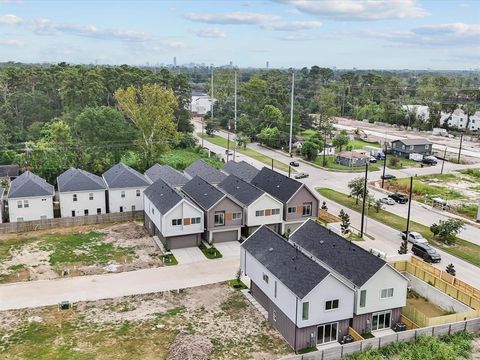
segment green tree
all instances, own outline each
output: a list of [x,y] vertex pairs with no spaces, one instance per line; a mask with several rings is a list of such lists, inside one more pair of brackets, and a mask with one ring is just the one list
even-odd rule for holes
[[350,139],[346,130],[342,130],[333,138],[332,143],[339,151],[342,151],[343,146],[347,145],[348,144]]
[[280,144],[280,133],[278,129],[279,128],[273,127],[275,128],[265,128],[261,130],[257,137],[260,142],[268,146],[278,148]]
[[215,132],[219,131],[220,129],[220,124],[218,120],[216,119],[209,119],[206,121],[205,130],[206,134],[209,136],[213,136]]
[[339,216],[341,220],[341,226],[340,224],[342,235],[344,235],[344,236],[350,232],[350,218],[349,214],[343,211],[343,209],[340,210]]
[[454,267],[453,263],[448,264],[445,271],[451,275],[454,276],[456,276],[456,271]]
[[[356,177],[348,183],[348,186],[350,190],[350,196],[355,198],[356,200],[356,204],[358,204],[360,198],[363,198],[364,192],[364,187],[365,179],[362,177]],[[368,197],[368,189],[366,190],[367,194],[366,194]]]
[[301,152],[303,157],[304,156],[307,160],[311,161],[313,161],[317,158],[319,147],[319,145],[311,139],[308,139],[302,143]]
[[434,236],[438,238],[447,244],[451,244],[455,243],[456,235],[461,232],[461,231],[465,226],[465,222],[459,219],[454,219],[452,218],[444,221],[440,220],[437,225],[437,222],[431,225],[430,229]]

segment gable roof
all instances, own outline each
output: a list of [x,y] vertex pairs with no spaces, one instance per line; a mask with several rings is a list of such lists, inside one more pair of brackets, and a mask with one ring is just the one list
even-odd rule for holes
[[57,181],[58,187],[59,192],[80,191],[93,190],[106,190],[106,185],[103,179],[100,177],[83,170],[74,168],[70,168],[57,177]]
[[342,151],[337,154],[337,157],[340,157],[348,159],[367,159],[371,157],[369,156],[356,151]]
[[240,245],[265,267],[269,271],[297,296],[302,299],[326,277],[330,274],[329,271],[316,262],[312,260],[290,243],[266,226],[264,224]]
[[137,171],[126,165],[120,162],[112,167],[103,174],[105,181],[110,189],[119,188],[144,187],[149,186],[150,184],[145,177]]
[[151,185],[144,191],[144,195],[149,199],[163,215],[183,200],[183,197],[173,188],[165,182],[163,180],[159,179]]
[[19,165],[0,165],[0,178],[3,177],[14,177],[19,175]]
[[237,162],[233,161],[229,161],[223,166],[222,171],[229,175],[234,175],[238,177],[243,180],[250,182],[259,172],[259,170],[253,166],[244,161]]
[[409,146],[410,145],[422,145],[431,144],[431,143],[428,139],[422,138],[410,138],[406,139],[401,139],[393,140],[392,143],[397,141]]
[[182,191],[195,201],[203,210],[208,210],[221,199],[226,196],[224,193],[214,186],[210,184],[200,177],[196,176],[188,182],[182,189]]
[[190,180],[178,171],[167,165],[154,164],[154,165],[145,171],[145,175],[153,182],[159,179],[161,179],[172,186],[183,186]]
[[312,220],[308,220],[298,228],[290,235],[289,240],[303,249],[315,257],[321,262],[360,288],[366,282],[381,268],[387,263],[385,261],[372,254]]
[[54,196],[54,187],[48,183],[42,178],[34,174],[29,171],[26,171],[11,182],[8,197],[11,198],[36,197],[37,196]]
[[245,181],[233,175],[230,175],[217,186],[220,188],[243,204],[248,206],[265,193],[264,191]]
[[263,167],[257,175],[253,179],[251,183],[281,201],[285,203],[294,195],[303,184],[300,182],[288,177],[281,174],[266,167]]
[[187,174],[192,178],[196,176],[199,176],[205,180],[210,183],[219,183],[225,179],[226,175],[221,172],[205,162],[204,160],[200,159],[195,162],[186,168],[184,171]]

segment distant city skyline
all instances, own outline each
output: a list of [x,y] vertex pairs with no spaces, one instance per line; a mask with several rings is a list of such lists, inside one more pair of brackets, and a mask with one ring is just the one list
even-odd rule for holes
[[173,64],[175,57],[177,65],[193,63],[219,66],[231,63],[236,66],[264,68],[268,62],[270,68],[307,67],[314,65],[336,68],[466,70],[480,68],[480,1],[352,0],[337,0],[309,1],[305,0],[239,1],[58,1],[0,0],[0,62],[12,61],[33,63],[52,62],[146,65]]

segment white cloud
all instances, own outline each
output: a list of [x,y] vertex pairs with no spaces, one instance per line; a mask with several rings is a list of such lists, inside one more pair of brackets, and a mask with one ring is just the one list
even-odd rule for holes
[[259,25],[275,21],[280,19],[280,16],[266,14],[243,12],[221,13],[194,13],[190,12],[185,14],[186,18],[192,21],[212,24],[235,25],[243,24],[254,25]]
[[327,18],[334,20],[367,21],[372,20],[401,19],[426,16],[430,14],[414,0],[325,0],[321,1],[301,0],[277,0],[280,2],[292,4],[300,12]]
[[16,25],[21,24],[25,21],[23,19],[15,15],[9,14],[5,14],[7,15],[0,15],[0,25]]
[[321,26],[321,22],[317,21],[292,21],[290,22],[278,22],[268,23],[260,26],[266,29],[276,30],[283,31],[292,31],[317,29]]
[[314,35],[298,33],[292,33],[294,34],[290,34],[283,36],[279,37],[278,39],[282,40],[291,41],[304,41],[317,40],[321,37]]
[[224,38],[226,37],[226,33],[217,28],[204,28],[200,29],[196,29],[192,31],[197,35],[197,36],[205,38]]
[[5,46],[18,47],[23,45],[24,44],[20,41],[15,39],[0,39],[0,46]]

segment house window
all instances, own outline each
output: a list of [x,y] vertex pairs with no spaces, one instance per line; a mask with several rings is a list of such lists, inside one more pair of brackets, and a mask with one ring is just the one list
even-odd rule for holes
[[391,312],[389,309],[388,311],[384,311],[372,314],[372,331],[380,330],[383,329],[390,328],[391,322]]
[[101,208],[97,208],[97,214],[101,214]]
[[302,307],[302,320],[308,320],[309,316],[309,302],[303,302]]
[[269,279],[269,278],[267,274],[263,273],[262,277],[264,282],[266,282],[268,285]]
[[93,193],[89,193],[89,200],[94,200],[94,196]]
[[335,300],[330,300],[325,302],[325,310],[329,310],[338,309],[339,305],[339,300],[337,299]]
[[242,213],[240,212],[235,212],[237,213],[232,213],[232,220],[241,220],[242,218]]
[[47,216],[45,215],[41,215],[40,220],[46,220],[47,218]]
[[89,210],[88,209],[84,209],[84,214],[86,217],[89,213]]
[[121,198],[125,198],[125,191],[121,191]]
[[182,219],[172,219],[172,224],[173,226],[177,226],[182,225]]
[[288,207],[288,211],[286,211],[290,214],[291,213],[296,213],[296,207]]
[[275,281],[274,284],[274,297],[277,298],[277,281]]
[[405,145],[402,145],[402,149],[404,150],[405,149]]
[[258,210],[255,212],[255,216],[257,217],[264,216],[264,210]]
[[215,212],[214,215],[214,225],[217,226],[221,226],[225,225],[225,212]]
[[409,148],[409,150],[414,150],[414,146],[412,145],[410,145]]
[[154,208],[151,209],[152,213],[153,215],[154,213]]
[[17,207],[19,208],[23,208],[23,202],[21,201],[17,201]]
[[279,215],[280,213],[280,209],[276,208],[278,209],[271,209],[271,215]]
[[74,217],[76,216],[76,214],[74,210],[71,211],[71,216]]
[[303,205],[302,216],[311,216],[312,214],[312,203],[304,203]]
[[272,317],[273,321],[276,322],[277,320],[276,314],[276,310],[273,310]]
[[24,200],[23,204],[24,208],[29,208],[29,201],[28,200]]
[[132,205],[131,207],[131,211],[135,211],[136,209],[135,205]]
[[77,194],[73,194],[73,201],[76,202],[77,200]]
[[429,145],[427,145],[429,144],[425,145],[425,149],[428,150],[429,149]]
[[337,341],[338,333],[338,323],[329,323],[331,324],[327,324],[318,326],[317,331],[317,344],[323,344],[333,342],[333,341]]
[[17,222],[22,222],[24,220],[23,217],[18,217],[17,220]]
[[192,218],[190,219],[191,221],[192,226],[194,224],[200,224],[201,220],[201,218],[199,217],[195,217],[197,218]]
[[141,191],[137,189],[136,192],[136,196],[139,197],[141,196]]
[[122,214],[123,210],[123,206],[120,206],[119,208],[119,212],[121,212]]
[[392,288],[386,288],[381,290],[381,299],[384,299],[393,297],[393,293],[394,289]]
[[361,290],[360,295],[360,307],[362,308],[366,306],[366,290]]

